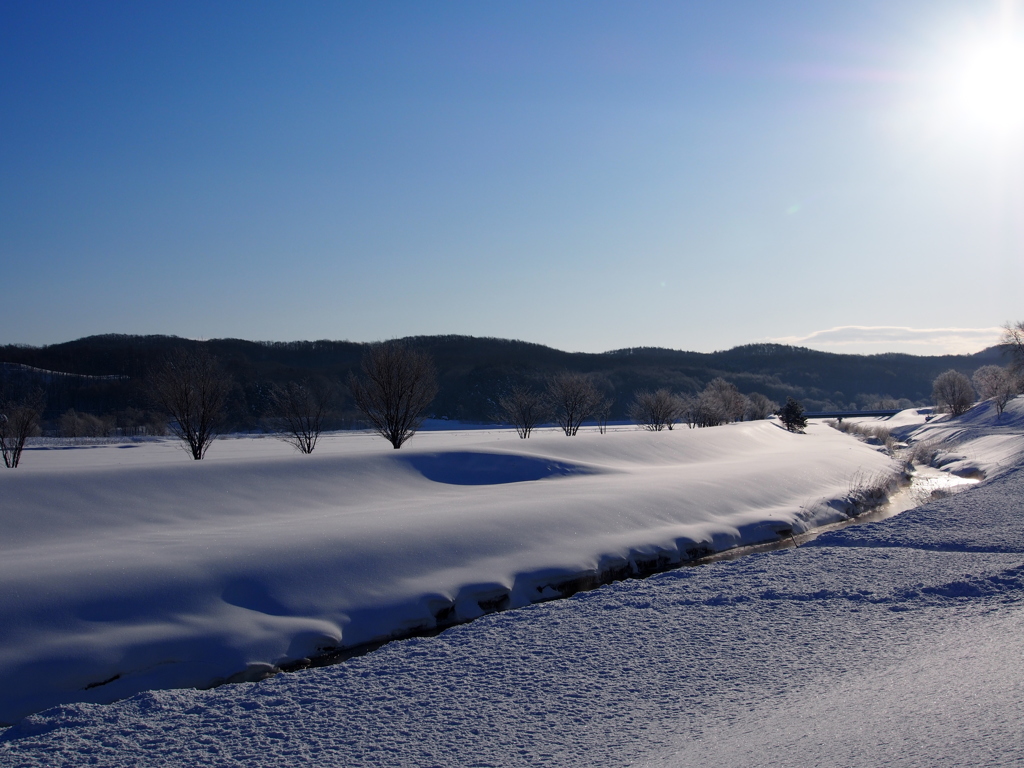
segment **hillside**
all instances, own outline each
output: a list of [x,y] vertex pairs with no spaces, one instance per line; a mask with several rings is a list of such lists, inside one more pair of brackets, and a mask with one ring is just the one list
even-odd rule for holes
[[[952,367],[969,375],[981,365],[1003,362],[998,346],[973,355],[924,357],[904,354],[846,355],[773,344],[753,344],[708,354],[656,348],[634,348],[599,353],[571,353],[522,341],[449,335],[410,337],[404,341],[434,355],[442,384],[431,414],[439,418],[479,422],[492,420],[496,397],[514,381],[541,385],[547,375],[565,369],[593,374],[613,401],[612,419],[624,419],[626,408],[636,389],[666,387],[682,393],[695,393],[718,375],[734,383],[743,393],[760,392],[779,402],[792,395],[812,411],[873,407],[883,400],[904,400],[903,406],[928,402],[933,378]],[[101,335],[40,347],[9,345],[0,347],[0,384],[13,393],[39,386],[47,395],[46,418],[53,420],[69,408],[98,415],[151,407],[144,386],[147,372],[176,346],[202,344],[219,359],[236,383],[230,399],[229,420],[233,429],[254,429],[269,412],[268,385],[318,375],[344,383],[358,366],[365,345],[346,341],[259,342],[225,338],[199,342],[168,336]],[[348,407],[339,416],[339,426],[349,423],[354,415]]]

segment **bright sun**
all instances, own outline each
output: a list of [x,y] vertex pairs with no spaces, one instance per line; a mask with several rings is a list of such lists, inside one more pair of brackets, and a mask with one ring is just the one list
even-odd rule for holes
[[1002,132],[1024,129],[1024,44],[1018,39],[1007,34],[995,40],[986,41],[967,51],[952,78],[952,99],[954,108],[961,112],[962,118],[978,127]]
[[946,119],[968,129],[971,133],[1011,138],[1024,132],[1024,26],[1020,22],[1016,2],[1004,0],[1000,13],[987,23],[968,25],[950,36],[940,55],[940,62],[934,71],[935,92]]

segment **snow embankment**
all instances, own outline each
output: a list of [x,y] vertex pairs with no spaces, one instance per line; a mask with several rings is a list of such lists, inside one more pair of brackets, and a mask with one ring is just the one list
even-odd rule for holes
[[828,501],[849,494],[852,479],[887,470],[887,457],[825,426],[797,436],[764,421],[695,431],[583,433],[571,439],[548,432],[523,442],[507,431],[422,434],[399,452],[362,433],[327,437],[313,456],[302,456],[272,439],[236,439],[217,442],[204,462],[191,462],[170,442],[31,451],[17,471],[2,474],[0,569],[0,721],[8,722],[53,704],[77,701],[108,702],[147,689],[212,685],[226,680],[259,679],[283,664],[559,596],[593,580],[686,561],[715,550],[786,536],[842,516]]
[[1024,517],[1019,513],[1024,471],[1017,470],[970,490],[875,524],[828,533],[806,546],[621,582],[563,600],[495,614],[431,637],[402,641],[342,664],[209,691],[182,690],[146,692],[112,705],[72,704],[31,716],[0,735],[0,764],[37,768],[94,764],[115,768],[138,766],[244,765],[250,768],[282,768],[303,765],[363,768],[489,765],[504,768],[528,766],[641,765],[662,768],[697,766],[927,766],[933,768],[1021,765],[1024,760],[1024,632]]
[[913,430],[908,437],[911,442],[935,444],[939,449],[932,461],[932,465],[961,476],[997,477],[1019,464],[1024,457],[1024,439],[1020,436],[1024,430],[1024,396],[1019,396],[1009,402],[1001,415],[992,400],[983,401],[959,417],[940,416]]
[[918,447],[917,455],[924,457],[931,466],[965,477],[993,479],[1021,462],[1024,457],[1024,396],[1019,396],[1009,402],[1001,415],[993,400],[982,401],[961,416],[953,418],[948,415],[935,415],[932,408],[908,409],[888,417],[868,417],[847,419],[863,428],[878,427],[888,431],[896,439]]

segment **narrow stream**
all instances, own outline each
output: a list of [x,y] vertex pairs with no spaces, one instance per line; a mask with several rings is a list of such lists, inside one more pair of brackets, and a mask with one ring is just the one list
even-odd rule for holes
[[[852,518],[820,527],[784,540],[733,548],[705,557],[653,570],[638,577],[645,578],[656,573],[681,567],[695,567],[719,561],[738,559],[749,554],[796,547],[813,540],[824,533],[851,526],[880,521],[897,515],[939,497],[952,494],[976,485],[980,480],[964,478],[924,465],[915,465],[909,484],[896,491],[885,504]],[[457,624],[468,623],[461,621],[411,631],[401,637],[395,637],[358,646],[327,652],[321,655],[282,664],[279,670],[286,672],[338,663],[373,651],[397,639],[416,636],[434,636]],[[588,591],[611,582],[599,580],[588,586],[582,586],[567,593],[564,598],[579,591]],[[624,578],[638,578],[634,575]]]
[[756,552],[770,551],[795,547],[813,540],[824,533],[855,525],[876,522],[887,519],[926,503],[931,500],[956,493],[974,486],[981,481],[977,478],[965,478],[925,465],[915,465],[911,477],[910,483],[896,491],[885,504],[850,519],[815,528],[811,531],[780,541],[731,549],[702,559],[693,564],[701,564],[725,560],[732,560]]

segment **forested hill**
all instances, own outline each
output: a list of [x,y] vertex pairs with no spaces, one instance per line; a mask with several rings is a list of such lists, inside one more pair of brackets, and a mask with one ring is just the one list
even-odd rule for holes
[[[540,387],[547,376],[562,369],[590,373],[614,401],[612,418],[622,418],[635,390],[666,387],[681,393],[697,393],[712,379],[720,376],[734,383],[743,393],[760,392],[779,402],[792,395],[810,410],[865,408],[902,400],[904,406],[927,403],[933,379],[950,367],[970,375],[981,365],[1005,363],[997,346],[971,356],[845,355],[772,344],[756,344],[708,354],[655,348],[633,348],[597,354],[563,352],[549,347],[518,341],[460,336],[427,336],[406,338],[406,343],[429,352],[436,362],[442,387],[432,409],[436,417],[472,421],[490,421],[497,396],[513,382],[528,382]],[[202,344],[234,379],[229,418],[235,429],[255,428],[269,411],[266,393],[270,384],[321,375],[344,383],[357,368],[366,345],[343,341],[258,342],[227,338],[198,342],[167,336],[102,335],[41,347],[12,345],[0,347],[0,382],[10,394],[27,387],[41,387],[47,395],[46,417],[52,419],[70,408],[99,415],[128,408],[145,409],[150,405],[143,386],[147,372],[176,347]]]

